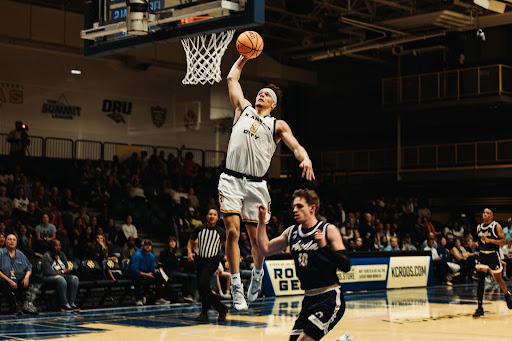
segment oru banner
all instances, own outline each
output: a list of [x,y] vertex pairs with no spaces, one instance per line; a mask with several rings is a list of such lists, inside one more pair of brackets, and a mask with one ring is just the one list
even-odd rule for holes
[[[337,273],[344,290],[349,291],[395,288],[425,287],[433,284],[433,271],[430,256],[397,256],[395,257],[355,258],[351,258],[352,267],[350,272],[346,273],[339,271]],[[265,260],[264,290],[265,296],[297,295],[305,292],[300,289],[300,282],[296,276],[295,267],[293,259],[283,259],[279,260]]]

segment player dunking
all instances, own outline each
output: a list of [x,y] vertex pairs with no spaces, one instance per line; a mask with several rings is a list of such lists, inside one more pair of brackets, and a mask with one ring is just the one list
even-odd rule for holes
[[239,80],[242,69],[247,61],[246,57],[240,56],[229,72],[227,79],[230,100],[235,112],[234,121],[227,152],[226,161],[226,169],[220,177],[218,186],[220,209],[225,223],[227,236],[226,253],[231,268],[233,305],[236,310],[243,310],[247,308],[239,272],[239,266],[240,252],[238,242],[240,231],[240,218],[245,222],[252,246],[252,253],[254,264],[251,281],[248,291],[248,297],[249,303],[257,299],[263,276],[263,256],[259,254],[256,239],[256,225],[258,221],[258,211],[255,204],[262,203],[267,204],[266,224],[270,219],[270,197],[266,183],[263,178],[268,169],[277,144],[282,139],[298,159],[303,170],[302,176],[309,180],[315,179],[311,161],[306,151],[297,141],[287,123],[271,116],[272,110],[277,106],[280,89],[274,85],[269,85],[258,92],[254,108],[244,96]]
[[[295,323],[290,337],[291,341],[319,340],[333,328],[343,316],[345,309],[345,303],[343,294],[336,271],[337,267],[344,272],[349,272],[351,267],[349,258],[342,253],[345,248],[340,233],[336,226],[318,221],[316,215],[320,205],[320,201],[315,191],[307,189],[295,190],[293,197],[293,208],[294,218],[297,224],[287,228],[281,235],[269,241],[265,227],[266,207],[262,204],[258,204],[259,216],[259,223],[257,229],[259,252],[265,257],[281,251],[289,245],[295,264],[297,276],[305,293],[300,313]],[[351,336],[347,333],[338,340],[352,340]]]
[[477,226],[477,235],[480,241],[472,244],[473,247],[478,247],[479,253],[479,261],[476,267],[478,275],[477,297],[478,303],[478,308],[472,317],[479,317],[484,315],[483,305],[483,299],[485,288],[485,279],[488,272],[490,271],[503,292],[508,308],[512,310],[512,298],[507,286],[502,277],[502,272],[503,268],[499,254],[499,248],[506,244],[506,239],[500,224],[493,220],[493,212],[490,208],[485,208],[482,215],[483,222]]

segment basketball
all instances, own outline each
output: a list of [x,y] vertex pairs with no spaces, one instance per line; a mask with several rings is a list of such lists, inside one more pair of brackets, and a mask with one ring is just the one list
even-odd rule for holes
[[258,33],[254,31],[246,31],[241,33],[237,39],[236,43],[236,47],[239,54],[249,59],[257,58],[261,54],[264,45],[262,37]]

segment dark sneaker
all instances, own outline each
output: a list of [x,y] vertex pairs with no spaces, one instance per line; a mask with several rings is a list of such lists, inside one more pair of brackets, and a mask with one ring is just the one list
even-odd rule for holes
[[61,309],[62,312],[73,312],[74,310],[68,302],[67,304],[62,306]]
[[508,293],[506,295],[505,293],[505,298],[507,305],[508,309],[512,309],[512,300],[511,295],[512,294]]
[[229,308],[225,305],[223,305],[223,309],[220,311],[219,312],[218,321],[221,322],[226,321],[226,316],[229,311]]
[[73,303],[69,303],[69,304],[75,313],[76,312],[80,312],[81,310],[74,302]]
[[196,323],[197,322],[204,323],[208,322],[208,317],[207,313],[202,312],[200,315],[195,318]]
[[483,307],[478,307],[474,314],[472,316],[476,318],[477,317],[483,316],[484,314],[484,312]]

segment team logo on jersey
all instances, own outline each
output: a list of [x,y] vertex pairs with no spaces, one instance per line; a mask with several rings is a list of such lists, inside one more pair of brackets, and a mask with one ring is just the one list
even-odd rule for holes
[[314,315],[318,317],[320,320],[324,315],[322,311],[319,311],[314,314]]
[[310,241],[304,244],[299,241],[298,240],[295,244],[291,245],[291,250],[294,251],[305,251],[318,250],[319,248],[318,244],[312,240],[310,240]]

